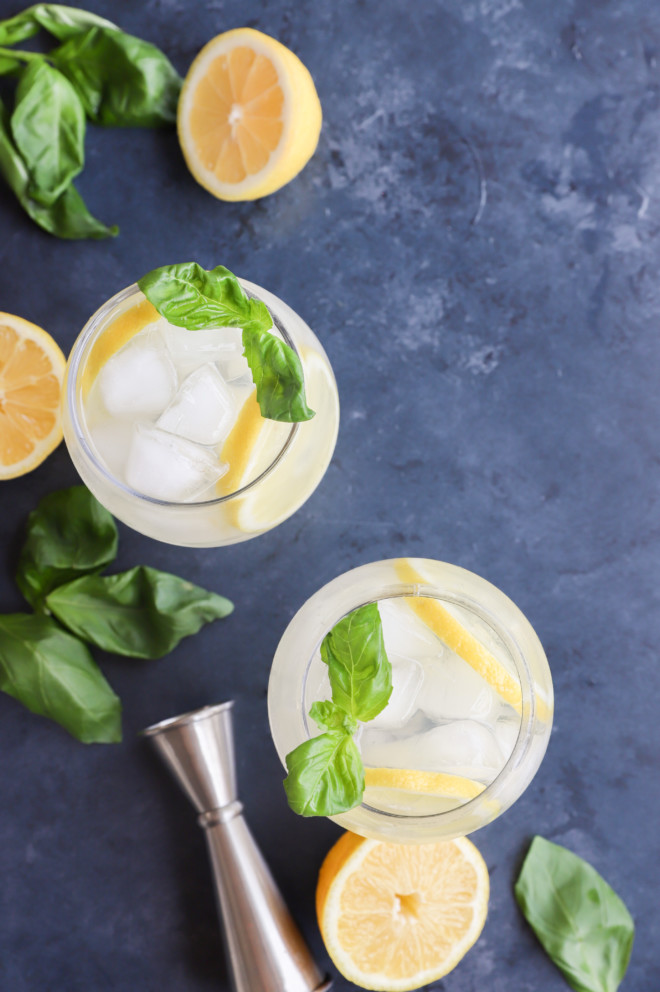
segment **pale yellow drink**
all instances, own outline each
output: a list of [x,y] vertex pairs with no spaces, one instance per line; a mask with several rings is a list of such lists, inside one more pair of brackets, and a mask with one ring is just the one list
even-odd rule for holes
[[327,356],[312,330],[281,300],[251,283],[240,281],[245,293],[266,303],[275,324],[271,331],[296,350],[302,364],[307,402],[316,413],[312,420],[294,424],[273,421],[261,417],[249,368],[242,354],[240,330],[229,328],[190,331],[170,325],[133,285],[108,301],[88,322],[75,344],[69,359],[63,405],[64,433],[69,452],[84,482],[105,507],[134,529],[164,542],[190,546],[218,546],[253,538],[280,523],[297,510],[318,485],[330,461],[336,440],[339,414],[337,388]]
[[308,714],[313,701],[330,699],[330,681],[319,650],[324,637],[340,619],[366,603],[378,603],[386,650],[392,667],[393,689],[389,703],[375,719],[359,725],[355,737],[365,767],[366,787],[362,804],[333,818],[345,828],[365,836],[401,842],[425,842],[469,834],[501,814],[527,787],[543,758],[552,725],[553,695],[549,666],[539,640],[521,611],[500,591],[480,577],[455,566],[425,559],[395,559],[368,564],[337,577],[308,600],[292,620],[278,646],[271,672],[268,699],[271,730],[281,761],[300,744],[321,732]]

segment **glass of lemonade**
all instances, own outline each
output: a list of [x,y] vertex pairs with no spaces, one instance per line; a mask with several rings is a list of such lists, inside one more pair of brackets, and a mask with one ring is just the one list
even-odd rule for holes
[[271,331],[297,352],[302,365],[307,400],[316,415],[307,422],[283,423],[261,417],[249,367],[243,355],[240,329],[223,327],[191,331],[172,325],[158,313],[134,284],[107,301],[88,321],[71,351],[63,400],[64,435],[70,455],[83,481],[109,511],[134,529],[159,540],[177,545],[206,547],[237,543],[265,532],[293,514],[316,489],[331,459],[337,436],[339,413],[337,388],[327,356],[315,335],[303,320],[276,296],[249,282],[239,280],[245,293],[265,303],[274,322]]
[[361,805],[331,818],[343,827],[364,836],[402,843],[429,842],[464,835],[495,819],[519,797],[536,773],[547,747],[553,716],[553,687],[545,653],[531,625],[511,600],[487,581],[458,566],[426,559],[392,559],[364,565],[335,578],[309,599],[292,619],[278,646],[271,671],[268,694],[269,719],[274,742],[281,759],[306,740],[321,733],[308,714],[313,701],[330,699],[329,671],[320,656],[320,643],[337,622],[359,607],[376,602],[380,614],[386,651],[392,667],[392,693],[386,707],[371,721],[359,725],[355,737],[365,768],[366,787]]

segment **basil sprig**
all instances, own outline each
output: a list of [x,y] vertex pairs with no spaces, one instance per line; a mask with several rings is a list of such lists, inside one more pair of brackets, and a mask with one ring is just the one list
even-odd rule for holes
[[321,643],[321,658],[328,666],[332,701],[315,702],[310,709],[310,715],[325,732],[304,742],[286,756],[287,774],[284,785],[289,804],[294,811],[304,816],[333,816],[353,808],[361,803],[365,786],[363,761],[353,738],[359,720],[365,722],[377,716],[388,703],[392,690],[391,665],[386,654],[379,611],[376,604],[368,604],[353,611],[335,625]]
[[[108,126],[160,126],[174,122],[182,79],[160,49],[117,28],[113,23],[84,10],[56,4],[38,4],[0,23],[0,74],[18,77],[15,105],[11,113],[0,106],[0,171],[29,216],[46,231],[63,238],[103,238],[118,234],[117,227],[108,227],[92,217],[72,182],[84,165],[84,143],[86,119]],[[62,44],[47,53],[25,51],[12,47],[36,35],[43,28]]]
[[138,286],[159,313],[172,324],[193,331],[218,327],[236,327],[241,329],[244,352],[256,387],[257,400],[263,417],[282,422],[298,422],[310,420],[315,415],[306,402],[303,372],[299,357],[293,349],[269,330],[274,323],[264,302],[247,297],[235,276],[222,265],[207,271],[196,262],[187,262],[157,268],[138,280]]
[[117,531],[113,518],[82,485],[45,496],[28,518],[27,537],[19,559],[17,582],[27,601],[42,613],[0,616],[0,690],[14,697],[34,712],[54,720],[82,742],[108,742],[121,740],[121,705],[96,664],[85,641],[112,653],[139,658],[158,658],[172,650],[183,637],[196,633],[204,624],[228,615],[234,607],[228,600],[169,573],[142,566],[112,576],[97,574],[117,556]]
[[592,866],[568,849],[537,836],[533,840],[515,886],[515,895],[520,908],[549,956],[576,992],[616,992],[626,972],[634,940],[634,922],[624,903],[608,884]]

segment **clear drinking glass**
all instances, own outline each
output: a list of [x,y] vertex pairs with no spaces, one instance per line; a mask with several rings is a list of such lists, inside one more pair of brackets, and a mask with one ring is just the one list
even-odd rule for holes
[[394,689],[388,706],[374,721],[360,725],[355,736],[368,774],[374,768],[375,785],[367,784],[362,805],[332,818],[343,827],[364,836],[402,843],[429,842],[468,834],[496,818],[522,794],[538,769],[546,749],[552,725],[553,689],[546,655],[530,623],[510,599],[486,580],[458,566],[426,559],[391,559],[365,565],[338,576],[313,595],[293,617],[277,648],[270,675],[268,701],[271,732],[282,763],[289,752],[321,731],[308,714],[313,701],[330,698],[330,682],[319,652],[322,640],[336,623],[359,606],[378,603],[388,656],[393,666]]
[[[339,408],[337,389],[331,366],[320,342],[305,322],[276,296],[245,280],[239,280],[247,295],[263,301],[271,312],[275,332],[296,351],[302,364],[308,405],[316,412],[314,418],[303,423],[286,424],[263,420],[251,438],[260,457],[244,458],[247,466],[235,491],[222,491],[222,480],[192,501],[161,499],[131,488],[113,462],[115,451],[121,451],[122,436],[134,428],[130,420],[97,421],[99,403],[94,384],[108,359],[136,336],[135,325],[148,319],[170,327],[151,307],[135,284],[109,299],[90,319],[76,341],[69,358],[63,400],[63,424],[65,441],[72,459],[83,481],[108,510],[138,532],[165,542],[185,546],[210,547],[236,543],[258,536],[289,517],[307,500],[321,480],[332,457],[338,430]],[[248,393],[254,389],[249,379],[238,383]],[[112,447],[101,442],[112,431]],[[211,332],[184,332],[195,342],[195,336]],[[151,388],[147,377],[145,391]]]

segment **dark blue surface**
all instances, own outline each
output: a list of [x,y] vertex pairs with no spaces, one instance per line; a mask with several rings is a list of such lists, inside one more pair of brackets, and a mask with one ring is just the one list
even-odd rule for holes
[[[156,0],[114,3],[89,1],[89,7],[162,46],[182,73],[212,34],[247,23],[274,35],[301,55],[317,82],[325,119],[318,153],[298,179],[271,198],[238,206],[215,201],[187,174],[174,132],[90,130],[81,188],[95,214],[122,227],[119,239],[104,243],[64,243],[39,232],[0,186],[0,307],[48,327],[66,351],[92,310],[155,265],[194,258],[208,266],[221,263],[281,296],[311,324],[329,353],[340,386],[342,420],[336,456],[320,489],[291,520],[260,539],[226,549],[193,552],[160,545],[121,527],[120,567],[143,563],[178,572],[235,600],[235,615],[190,639],[165,660],[151,663],[102,658],[103,668],[126,705],[124,745],[85,747],[6,697],[0,697],[0,989],[4,992],[198,992],[228,989],[204,848],[193,813],[135,733],[146,724],[204,703],[234,698],[240,786],[252,827],[306,936],[327,964],[312,912],[316,872],[338,830],[331,822],[298,820],[286,806],[266,717],[266,677],[279,636],[297,607],[326,580],[359,563],[406,553],[443,559],[472,569],[501,587],[527,614],[547,649],[557,694],[556,721],[547,757],[532,787],[507,814],[474,837],[491,870],[492,898],[484,935],[456,970],[433,987],[448,992],[561,992],[567,985],[546,958],[513,903],[512,884],[532,834],[541,833],[590,860],[626,901],[638,926],[625,992],[651,992],[659,987],[660,933],[657,900],[660,861],[658,525],[660,335],[660,7],[650,0],[350,2]],[[41,495],[77,480],[63,446],[31,476],[1,484],[1,609],[23,608],[12,578],[24,518]],[[0,0],[0,17],[16,12],[17,3]]]

